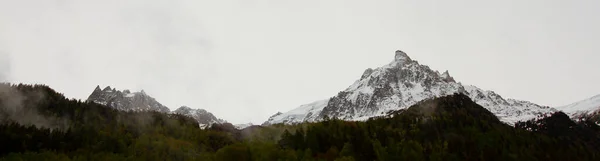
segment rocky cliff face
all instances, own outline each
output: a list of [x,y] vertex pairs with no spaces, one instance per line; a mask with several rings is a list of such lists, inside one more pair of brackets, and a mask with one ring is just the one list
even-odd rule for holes
[[98,85],[87,100],[93,102],[111,107],[119,110],[130,111],[155,111],[167,113],[171,111],[169,108],[161,104],[153,98],[146,94],[143,90],[140,92],[135,92],[133,93],[128,90],[120,91],[113,88],[109,86],[101,90]]
[[491,91],[486,91],[474,86],[465,86],[458,82],[446,71],[442,73],[431,69],[429,67],[411,59],[406,53],[397,50],[394,59],[391,63],[375,69],[368,69],[364,71],[359,80],[330,99],[324,100],[301,106],[288,112],[272,116],[265,124],[285,123],[289,124],[293,123],[318,121],[327,117],[348,120],[365,120],[372,117],[383,116],[389,112],[407,108],[422,100],[449,95],[456,93],[462,93],[468,96],[474,101],[492,112],[502,120],[507,123],[512,124],[517,121],[534,118],[538,115],[555,111],[553,108],[542,106],[525,101],[521,101],[512,99],[504,99],[499,95]]
[[200,127],[208,127],[213,124],[222,124],[227,122],[223,120],[216,117],[211,113],[203,109],[193,109],[189,107],[185,106],[183,106],[172,112],[178,114],[179,114],[193,118],[199,122]]
[[88,101],[94,102],[100,104],[120,110],[127,111],[156,111],[164,113],[170,113],[179,114],[190,117],[194,119],[198,122],[200,127],[204,128],[208,127],[213,124],[222,124],[227,122],[216,117],[211,113],[203,109],[193,109],[187,106],[183,106],[172,112],[171,112],[169,108],[163,105],[150,96],[146,94],[143,90],[140,92],[135,92],[133,93],[128,90],[120,91],[110,87],[110,86],[103,89],[101,89],[98,85],[89,97]]

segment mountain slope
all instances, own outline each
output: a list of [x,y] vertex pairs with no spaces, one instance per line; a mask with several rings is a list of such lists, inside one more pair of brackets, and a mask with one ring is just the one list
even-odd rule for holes
[[246,123],[244,124],[238,124],[234,125],[235,128],[239,130],[241,130],[255,125],[252,123]]
[[468,85],[463,87],[466,89],[466,93],[473,101],[491,111],[504,122],[508,123],[511,125],[519,121],[524,121],[536,118],[543,114],[553,113],[559,111],[553,108],[546,106],[542,106],[526,101],[511,99],[507,99],[503,98],[499,95],[492,91],[485,91],[477,87]]
[[[501,122],[495,114],[473,101],[470,97],[461,93],[424,100],[408,108],[392,112],[391,116],[379,117],[357,122],[332,119],[316,123],[304,123],[299,130],[284,132],[278,144],[289,149],[298,149],[324,152],[338,151],[327,147],[343,147],[347,156],[351,156],[358,160],[597,160],[600,147],[600,129],[598,125],[581,122],[575,122],[564,114],[556,113],[548,118],[542,118],[541,124],[520,123],[513,127]],[[366,142],[363,138],[371,138]]]
[[189,107],[185,106],[183,106],[172,112],[174,113],[190,117],[194,119],[198,122],[200,127],[204,128],[208,127],[213,124],[222,124],[227,122],[225,121],[216,117],[211,113],[203,109],[193,109]]
[[270,117],[268,121],[266,122],[275,123],[289,123],[308,122],[312,122],[316,121],[319,116],[319,115],[323,109],[329,102],[329,100],[321,100],[309,104],[303,105],[298,108],[297,108],[285,113],[278,113]]
[[[326,117],[335,118],[346,120],[365,120],[372,117],[382,116],[391,111],[408,108],[418,102],[426,99],[444,96],[456,93],[462,93],[470,97],[475,102],[481,105],[493,113],[506,123],[513,124],[517,121],[530,119],[540,114],[556,111],[555,109],[534,104],[529,102],[510,99],[505,99],[491,91],[486,91],[474,86],[464,86],[451,77],[448,71],[442,73],[432,70],[428,66],[420,64],[416,61],[411,59],[406,53],[397,50],[394,59],[391,63],[375,69],[368,69],[364,71],[360,79],[343,91],[340,92],[335,96],[325,101],[320,101],[302,106],[288,112],[273,116],[263,124],[292,123],[297,123],[306,121],[310,122],[322,120]],[[318,116],[314,114],[319,111]]]
[[556,108],[562,111],[563,111],[568,114],[573,118],[580,119],[578,118],[583,118],[590,119],[595,122],[600,122],[600,95],[596,95],[596,96],[583,100],[567,105],[559,107]]
[[140,92],[133,92],[133,93],[128,90],[120,91],[113,88],[109,86],[101,90],[98,85],[86,101],[93,102],[113,108],[118,110],[127,111],[155,111],[168,114],[173,113],[182,115],[190,117],[196,120],[199,124],[199,126],[204,128],[216,123],[219,124],[226,123],[226,121],[216,117],[211,113],[203,109],[193,109],[186,106],[181,107],[172,112],[171,112],[169,108],[163,105],[157,101],[152,97],[146,94],[143,90]]

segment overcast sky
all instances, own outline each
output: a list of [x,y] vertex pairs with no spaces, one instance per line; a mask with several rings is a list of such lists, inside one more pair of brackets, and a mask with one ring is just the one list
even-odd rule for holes
[[493,1],[471,0],[441,1],[423,0],[406,1],[398,0],[198,0],[96,0],[0,0],[0,81],[46,84],[72,98],[86,99],[96,85],[144,91],[172,109],[185,105],[195,108],[203,108],[233,123],[261,123],[278,111],[285,112],[302,104],[331,97],[357,80],[365,69],[378,67],[391,62],[397,49],[405,51],[411,58],[440,71],[448,70],[457,81],[495,91],[505,97],[525,100],[544,105],[556,106],[568,104],[600,93],[600,0],[497,0]]

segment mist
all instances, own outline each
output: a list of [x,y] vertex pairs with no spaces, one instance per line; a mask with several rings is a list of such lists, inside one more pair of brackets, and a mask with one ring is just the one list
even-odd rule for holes
[[39,128],[60,129],[68,129],[68,121],[64,118],[60,118],[53,116],[45,115],[41,114],[38,110],[38,106],[46,99],[46,95],[41,91],[37,91],[31,92],[26,95],[25,96],[22,92],[11,87],[9,84],[1,83],[0,86],[0,122],[15,122],[26,126],[33,125]]

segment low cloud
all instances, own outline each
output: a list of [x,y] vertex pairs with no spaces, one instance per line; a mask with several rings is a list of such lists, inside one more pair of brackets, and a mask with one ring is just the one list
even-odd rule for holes
[[51,116],[47,116],[40,114],[36,106],[38,106],[41,101],[45,100],[46,94],[41,91],[32,92],[25,94],[13,87],[8,84],[0,84],[0,122],[14,122],[18,123],[22,125],[34,125],[39,128],[49,128],[51,129],[64,128],[68,125],[66,120]]

